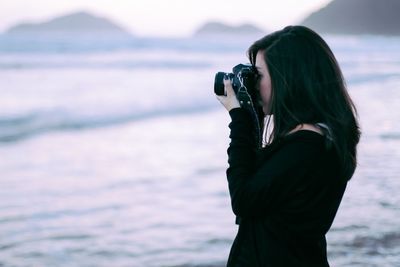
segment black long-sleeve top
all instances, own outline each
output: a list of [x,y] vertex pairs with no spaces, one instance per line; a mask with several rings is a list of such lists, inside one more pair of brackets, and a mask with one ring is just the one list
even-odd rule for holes
[[243,108],[234,108],[229,113],[232,120],[229,125],[231,142],[228,149],[228,163],[227,176],[232,208],[239,225],[238,232],[232,246],[226,267],[324,267],[329,266],[327,259],[327,247],[325,235],[330,228],[337,211],[346,187],[345,179],[341,179],[338,159],[333,148],[329,149],[326,145],[326,137],[318,133],[307,130],[300,130],[288,135],[273,146],[257,150],[252,135],[252,123],[248,113]]

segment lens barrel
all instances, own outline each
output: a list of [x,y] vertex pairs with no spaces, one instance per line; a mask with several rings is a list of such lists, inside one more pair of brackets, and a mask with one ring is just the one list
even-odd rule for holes
[[226,76],[226,73],[222,72],[217,72],[215,76],[214,85],[214,92],[215,94],[220,96],[222,95],[226,95],[226,94],[223,81],[225,76]]

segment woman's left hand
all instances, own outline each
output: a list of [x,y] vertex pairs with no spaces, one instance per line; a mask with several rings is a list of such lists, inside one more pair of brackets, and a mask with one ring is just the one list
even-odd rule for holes
[[224,79],[224,83],[226,94],[226,96],[218,96],[217,94],[217,98],[227,110],[228,112],[232,109],[236,108],[240,108],[240,105],[235,93],[232,87],[232,84],[230,80],[228,79]]

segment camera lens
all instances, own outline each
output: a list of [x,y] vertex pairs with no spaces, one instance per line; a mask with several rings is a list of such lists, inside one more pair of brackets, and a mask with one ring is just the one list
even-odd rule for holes
[[223,80],[226,74],[227,73],[222,72],[218,72],[215,76],[214,87],[214,93],[217,95],[225,95],[225,92]]

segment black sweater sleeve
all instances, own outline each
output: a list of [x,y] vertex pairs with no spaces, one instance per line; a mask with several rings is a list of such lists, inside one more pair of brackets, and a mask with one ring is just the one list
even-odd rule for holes
[[230,134],[231,142],[228,149],[228,160],[229,166],[227,170],[227,176],[232,207],[234,214],[240,217],[262,217],[267,215],[271,211],[278,208],[294,191],[304,187],[304,179],[301,179],[310,168],[317,154],[314,146],[310,143],[302,141],[297,141],[287,142],[276,151],[255,169],[256,153],[255,145],[252,136],[251,119],[248,113],[244,110],[240,108],[236,108],[229,111],[232,121],[229,125],[231,130]]

